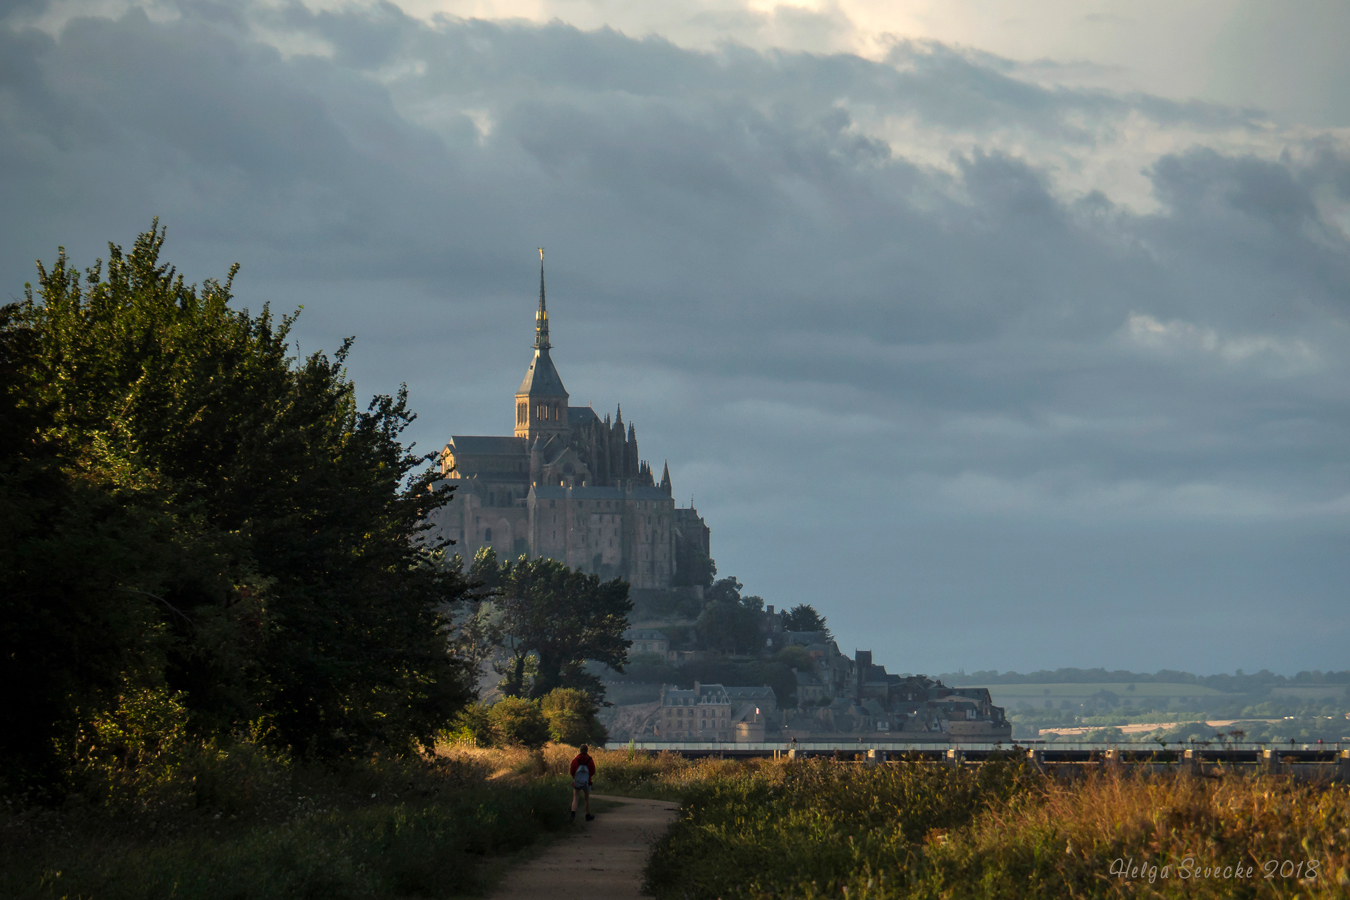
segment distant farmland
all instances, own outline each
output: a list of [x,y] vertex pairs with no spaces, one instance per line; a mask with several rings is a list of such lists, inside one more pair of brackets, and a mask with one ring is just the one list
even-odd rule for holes
[[1180,698],[1219,697],[1228,696],[1213,688],[1191,684],[1163,683],[1141,683],[1133,683],[1133,691],[1130,683],[1072,683],[1050,684],[991,684],[974,686],[988,688],[995,703],[1001,704],[1028,701],[1061,700],[1085,700],[1103,691],[1108,691],[1123,699],[1141,699],[1172,700]]

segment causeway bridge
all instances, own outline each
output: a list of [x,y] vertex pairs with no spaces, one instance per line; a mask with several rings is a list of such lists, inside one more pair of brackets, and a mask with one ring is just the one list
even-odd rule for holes
[[995,759],[1021,758],[1049,773],[1070,774],[1090,768],[1126,767],[1151,771],[1183,771],[1195,774],[1212,774],[1225,771],[1253,771],[1350,782],[1350,741],[1327,744],[1301,744],[1234,742],[1224,745],[1159,744],[1155,742],[1079,742],[949,743],[843,739],[827,741],[779,742],[717,742],[637,741],[610,745],[609,749],[630,749],[651,752],[673,752],[689,758],[795,758],[833,758],[868,765],[906,761],[959,767],[977,765]]

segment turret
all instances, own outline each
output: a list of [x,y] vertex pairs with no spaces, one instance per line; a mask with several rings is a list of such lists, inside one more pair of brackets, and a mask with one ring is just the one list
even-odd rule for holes
[[537,485],[541,479],[543,466],[542,453],[543,437],[537,437],[530,444],[529,465],[530,467],[529,478],[531,484]]

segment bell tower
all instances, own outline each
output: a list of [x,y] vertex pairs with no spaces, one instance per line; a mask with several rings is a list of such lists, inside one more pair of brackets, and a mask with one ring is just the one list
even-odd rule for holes
[[530,444],[539,436],[546,441],[555,436],[566,438],[570,430],[568,418],[568,394],[550,357],[550,341],[545,296],[543,248],[539,248],[541,267],[539,306],[536,316],[535,352],[524,379],[515,396],[516,412],[514,436],[526,438]]

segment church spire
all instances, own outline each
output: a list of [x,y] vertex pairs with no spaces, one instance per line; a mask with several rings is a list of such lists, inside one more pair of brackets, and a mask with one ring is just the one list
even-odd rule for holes
[[536,315],[536,339],[533,347],[538,350],[548,350],[551,346],[549,338],[548,320],[545,299],[544,266],[544,249],[540,246],[539,250],[541,265],[539,308]]
[[541,277],[539,308],[536,314],[536,334],[534,357],[516,394],[516,421],[515,436],[533,440],[537,437],[565,437],[570,429],[570,415],[568,409],[568,394],[550,357],[549,329],[544,290],[543,249],[540,247]]

